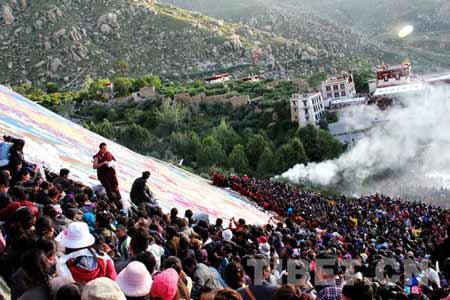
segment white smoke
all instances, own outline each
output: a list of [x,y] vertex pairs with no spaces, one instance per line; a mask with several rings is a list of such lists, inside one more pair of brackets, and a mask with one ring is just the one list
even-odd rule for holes
[[[293,182],[300,183],[308,182],[314,185],[327,186],[344,186],[352,191],[361,191],[363,185],[368,181],[389,181],[387,174],[396,174],[396,181],[418,184],[423,184],[433,176],[441,178],[450,173],[450,99],[446,88],[431,87],[420,95],[413,95],[401,98],[401,105],[394,106],[385,111],[381,111],[377,107],[371,106],[358,107],[340,117],[352,131],[370,128],[364,137],[358,141],[352,148],[338,158],[320,163],[311,163],[307,165],[296,165],[281,176]],[[383,192],[381,189],[375,192]]]

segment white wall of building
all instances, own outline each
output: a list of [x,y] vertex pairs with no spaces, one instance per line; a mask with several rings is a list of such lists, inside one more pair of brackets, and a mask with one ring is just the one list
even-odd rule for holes
[[318,124],[321,118],[323,118],[325,113],[324,110],[324,105],[322,96],[323,95],[319,92],[311,94],[296,94],[292,95],[291,100],[291,122],[297,122],[301,128],[309,124]]
[[[351,98],[356,96],[355,84],[353,80],[349,81],[349,78],[333,77],[321,83],[322,98],[327,100],[331,99],[344,98]],[[352,76],[351,74],[347,76]]]

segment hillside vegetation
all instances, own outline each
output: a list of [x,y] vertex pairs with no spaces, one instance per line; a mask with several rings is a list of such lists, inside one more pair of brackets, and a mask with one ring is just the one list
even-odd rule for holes
[[[320,123],[321,128],[310,126],[299,130],[297,124],[291,123],[289,98],[294,93],[305,91],[308,82],[314,83],[315,74],[306,80],[288,81],[263,80],[259,82],[230,81],[225,84],[206,85],[201,81],[179,83],[161,80],[153,74],[137,78],[121,77],[113,79],[114,91],[118,99],[104,99],[105,85],[110,79],[97,79],[85,78],[82,89],[70,92],[58,92],[58,84],[48,83],[45,90],[34,88],[29,84],[24,84],[14,87],[16,91],[64,116],[82,124],[87,128],[143,154],[148,155],[176,164],[181,164],[184,168],[207,177],[211,170],[219,170],[231,174],[247,174],[262,178],[271,177],[281,173],[297,163],[316,162],[337,157],[345,148],[328,131],[326,119]],[[180,93],[188,95],[197,95],[202,93],[224,99],[234,96],[248,96],[252,103],[237,106],[225,101],[218,101],[194,103],[175,100]],[[158,95],[135,101],[130,98],[129,94],[149,85],[156,87],[159,91]]]

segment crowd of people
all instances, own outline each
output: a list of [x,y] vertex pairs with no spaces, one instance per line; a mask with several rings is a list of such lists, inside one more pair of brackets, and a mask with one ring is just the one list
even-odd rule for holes
[[[133,204],[129,210],[123,208],[114,167],[115,158],[107,149],[107,144],[101,144],[99,153],[94,156],[93,166],[97,171],[102,187],[90,187],[70,179],[70,169],[62,169],[56,174],[27,162],[24,155],[25,140],[4,136],[4,143],[0,145],[0,156],[7,143],[8,161],[0,169],[0,275],[9,287],[11,299],[100,300],[180,300],[288,300],[444,299],[449,297],[450,268],[449,227],[450,216],[447,210],[418,203],[394,201],[381,195],[363,197],[359,199],[329,198],[278,182],[233,176],[228,178],[220,174],[213,174],[213,184],[233,188],[275,215],[266,225],[247,224],[245,219],[215,220],[200,218],[192,210],[163,212],[147,185],[151,173],[146,171],[133,184],[130,195]],[[0,299],[9,297],[4,290]],[[415,265],[414,273],[407,271]]]

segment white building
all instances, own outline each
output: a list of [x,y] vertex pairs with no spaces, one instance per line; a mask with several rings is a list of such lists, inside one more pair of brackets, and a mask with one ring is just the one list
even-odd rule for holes
[[328,100],[340,98],[352,98],[356,96],[355,84],[353,79],[353,75],[345,72],[343,72],[339,75],[336,75],[329,78],[321,84],[322,95],[323,99]]
[[291,106],[291,122],[297,122],[301,128],[302,127],[307,125],[312,124],[316,125],[325,115],[322,94],[319,92],[315,93],[309,94],[296,94],[292,95],[290,102]]
[[229,81],[231,78],[230,74],[226,73],[224,74],[217,75],[207,78],[204,79],[204,80],[207,85],[210,85],[222,83]]

